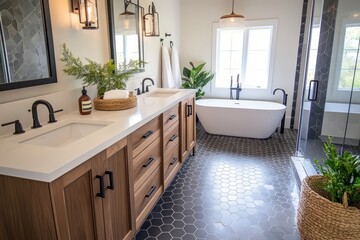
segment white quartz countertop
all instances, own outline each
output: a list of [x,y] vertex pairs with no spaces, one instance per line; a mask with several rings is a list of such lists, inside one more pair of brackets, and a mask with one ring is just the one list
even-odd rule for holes
[[[179,102],[193,95],[196,90],[188,89],[176,89],[178,92],[169,97],[152,97],[147,94],[138,96],[136,107],[131,109],[119,111],[101,111],[93,110],[90,115],[80,115],[77,111],[57,118],[57,123],[48,124],[46,119],[40,119],[41,123],[43,127],[36,129],[27,128],[25,134],[13,135],[4,135],[0,137],[0,175],[5,175],[47,182],[51,182],[74,168],[128,135],[163,112],[174,106]],[[105,126],[75,141],[70,144],[54,146],[47,146],[25,142],[26,140],[50,131],[69,122],[106,124]]]

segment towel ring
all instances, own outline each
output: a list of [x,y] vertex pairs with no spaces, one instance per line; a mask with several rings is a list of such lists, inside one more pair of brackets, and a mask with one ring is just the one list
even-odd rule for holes
[[164,40],[165,39],[161,38],[160,39],[161,46],[163,46],[163,42]]
[[174,44],[173,45],[173,41],[170,41],[170,47],[172,48]]

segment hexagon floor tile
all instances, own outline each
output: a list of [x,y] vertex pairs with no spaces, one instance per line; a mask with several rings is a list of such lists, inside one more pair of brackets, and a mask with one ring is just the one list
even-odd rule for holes
[[290,158],[294,154],[296,139],[296,131],[286,129],[284,134],[274,133],[271,138],[264,140],[220,136],[207,134],[198,123],[197,135],[196,155],[189,158],[171,184],[162,196],[136,235],[136,240],[149,239],[173,240],[180,239],[188,240],[195,239],[217,239],[222,240],[229,239],[250,240],[275,239],[299,239],[296,224],[296,211],[299,195],[295,180],[290,163]]

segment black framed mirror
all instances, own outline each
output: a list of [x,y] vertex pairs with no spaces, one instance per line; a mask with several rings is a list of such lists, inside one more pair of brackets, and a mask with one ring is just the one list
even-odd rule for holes
[[14,0],[0,0],[0,91],[8,90],[27,87],[57,82],[53,42],[50,15],[48,0],[34,0],[30,1]]
[[139,0],[133,3],[131,0],[118,1],[112,0],[108,0],[107,3],[108,9],[109,25],[110,41],[111,57],[116,65],[129,63],[129,61],[139,61],[139,71],[144,71],[144,46],[143,23],[142,18],[145,10],[139,6]]

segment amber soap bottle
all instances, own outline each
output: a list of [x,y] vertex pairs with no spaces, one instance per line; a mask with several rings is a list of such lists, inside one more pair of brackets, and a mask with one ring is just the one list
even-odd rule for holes
[[87,115],[91,113],[92,107],[92,103],[91,99],[87,94],[87,90],[83,86],[82,95],[78,100],[79,106],[79,111],[81,115]]

